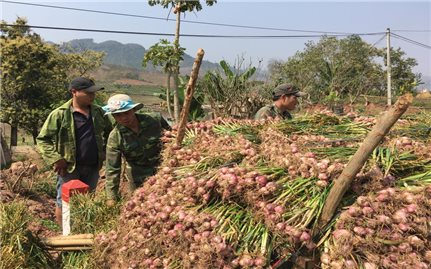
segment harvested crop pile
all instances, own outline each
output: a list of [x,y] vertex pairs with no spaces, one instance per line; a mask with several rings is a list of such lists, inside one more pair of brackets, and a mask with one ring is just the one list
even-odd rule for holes
[[[175,145],[175,131],[166,133],[164,139],[166,143],[163,152],[163,162],[158,173],[149,179],[124,205],[117,229],[97,235],[94,255],[101,268],[265,268],[279,260],[290,256],[300,249],[316,249],[311,237],[311,232],[316,225],[333,179],[338,176],[368,131],[368,126],[345,117],[341,118],[322,114],[287,121],[214,120],[209,122],[189,124],[182,146]],[[391,151],[387,159],[377,150],[357,179],[371,181],[369,171],[375,168],[385,177],[394,177],[380,186],[395,186],[399,175],[405,175],[409,165],[394,165],[404,151],[400,149]],[[429,160],[416,156],[415,151],[410,151],[410,159],[416,166],[415,174],[425,174]],[[426,175],[403,183],[421,185],[417,181],[428,180],[430,176]],[[392,148],[389,138],[379,150]],[[426,143],[418,142],[417,147],[424,147]]]
[[325,243],[325,252],[321,255],[322,267],[334,269],[340,268],[364,268],[368,269],[379,268],[428,268],[431,263],[431,186],[410,191],[388,188],[367,196],[359,196],[356,202],[340,215],[331,238]]

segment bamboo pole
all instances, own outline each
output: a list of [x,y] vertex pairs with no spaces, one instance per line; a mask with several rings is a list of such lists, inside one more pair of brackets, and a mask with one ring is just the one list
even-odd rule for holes
[[367,136],[361,145],[346,166],[339,177],[335,180],[334,185],[331,189],[322,211],[318,226],[322,228],[330,221],[334,214],[336,209],[340,202],[343,196],[350,186],[353,180],[373,151],[395,123],[407,109],[412,102],[413,98],[412,94],[407,94],[400,97],[396,103],[382,116],[379,119],[376,124]]
[[185,128],[187,121],[189,110],[193,95],[194,89],[198,75],[200,66],[204,55],[203,49],[199,49],[196,56],[191,73],[191,76],[188,83],[185,94],[184,93],[185,98],[182,110],[181,111],[180,119],[178,127],[178,133],[176,139],[177,145],[181,145],[183,139],[185,134]]

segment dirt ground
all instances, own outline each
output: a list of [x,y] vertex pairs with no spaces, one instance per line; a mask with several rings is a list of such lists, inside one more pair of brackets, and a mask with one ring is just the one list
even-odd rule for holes
[[17,168],[11,168],[1,171],[0,180],[0,197],[1,203],[7,203],[12,201],[17,202],[24,202],[28,210],[28,214],[32,216],[32,221],[30,222],[29,229],[34,234],[41,237],[47,237],[60,234],[46,227],[43,223],[53,226],[55,226],[54,222],[55,218],[54,214],[55,204],[55,198],[49,196],[48,194],[36,191],[35,184],[37,179],[49,177],[50,173],[44,173],[36,178],[33,172],[32,172],[27,169],[30,163],[26,162],[23,167]]
[[42,158],[38,152],[36,150],[34,146],[23,145],[19,145],[21,146],[12,147],[11,152],[12,150],[12,158],[13,160],[17,160],[17,156],[19,158],[24,158],[27,160],[31,160],[31,162],[37,165],[38,169],[40,169],[45,166],[45,164]]

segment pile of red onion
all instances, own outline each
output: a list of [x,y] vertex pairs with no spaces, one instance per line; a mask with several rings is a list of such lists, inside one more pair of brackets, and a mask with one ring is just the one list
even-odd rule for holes
[[[317,207],[306,218],[306,224],[298,225],[287,217],[289,212],[303,212],[309,208],[293,199],[314,201],[328,190],[331,181],[337,178],[345,166],[343,162],[327,156],[320,158],[311,150],[311,146],[325,148],[338,146],[327,142],[328,138],[320,135],[306,134],[286,135],[274,128],[275,121],[247,121],[233,120],[224,121],[216,120],[198,123],[189,123],[184,144],[180,146],[175,144],[176,130],[166,132],[164,137],[165,147],[162,153],[163,161],[157,174],[146,181],[143,187],[135,191],[130,200],[124,203],[117,230],[97,235],[94,254],[97,262],[102,267],[113,268],[268,268],[273,261],[271,255],[290,255],[300,247],[315,248],[307,225],[318,218],[320,211]],[[358,268],[362,265],[366,268],[428,268],[423,265],[429,263],[430,249],[429,241],[430,195],[430,188],[415,193],[388,188],[373,195],[359,197],[357,202],[341,215],[331,240],[327,242],[327,251],[322,256],[322,266],[329,268]],[[264,226],[270,238],[275,240],[274,245],[286,247],[282,253],[269,253],[267,249],[251,250],[241,248],[219,233],[221,217],[203,210],[216,204],[235,205],[252,214],[253,221]],[[277,199],[286,188],[286,182],[308,183],[313,192],[293,192],[292,199]],[[241,126],[254,130],[259,136],[257,140],[250,139],[245,133],[235,132]],[[420,147],[402,137],[397,146]],[[282,171],[283,180],[279,180],[278,175],[270,169],[274,167]],[[247,231],[238,231],[237,237],[247,237]],[[371,178],[364,170],[361,176]],[[304,216],[298,215],[299,220]]]
[[431,225],[430,221],[431,211],[431,186],[410,191],[388,188],[371,195],[358,197],[356,203],[340,214],[331,237],[326,243],[324,252],[321,256],[322,268],[329,268],[333,269],[342,268],[365,268],[369,269],[386,268],[410,268],[427,269],[431,263]]

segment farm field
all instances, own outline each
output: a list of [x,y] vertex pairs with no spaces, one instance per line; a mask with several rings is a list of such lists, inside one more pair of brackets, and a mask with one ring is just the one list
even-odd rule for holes
[[[380,5],[356,2],[355,6],[308,3],[303,7],[297,3],[250,3],[225,5],[211,1],[165,1],[98,3],[60,6],[6,1],[5,20],[1,20],[0,201],[0,269],[208,269],[431,269],[431,83],[429,57],[423,49],[430,49],[423,3]],[[287,10],[292,14],[303,13],[310,19],[292,22],[295,16],[275,16]],[[273,35],[271,31],[299,32],[294,35]],[[401,14],[416,14],[408,20],[399,20]],[[309,16],[310,7],[323,12]],[[334,25],[343,26],[345,31],[335,31]],[[386,28],[407,23],[409,27]],[[343,15],[350,17],[340,24]],[[101,171],[94,171],[97,162]]]

